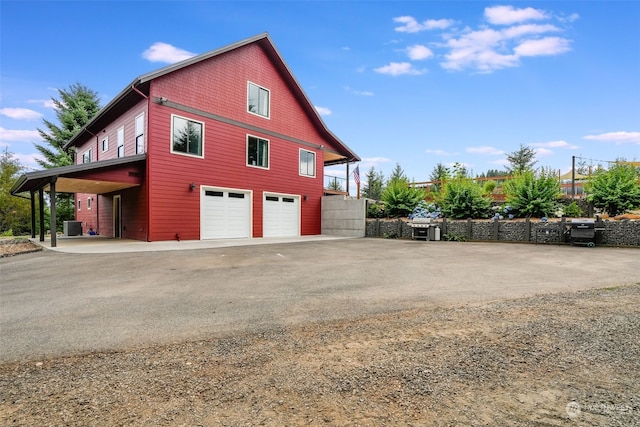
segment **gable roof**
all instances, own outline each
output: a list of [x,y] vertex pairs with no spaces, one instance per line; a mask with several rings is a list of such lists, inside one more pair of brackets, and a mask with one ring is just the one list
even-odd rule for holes
[[89,135],[93,135],[108,123],[116,118],[122,110],[130,108],[140,100],[141,94],[149,95],[150,81],[189,66],[250,44],[256,44],[260,46],[270,59],[276,69],[280,72],[290,89],[320,133],[333,144],[344,158],[335,163],[341,163],[359,161],[360,159],[349,147],[330,131],[316,110],[273,43],[267,32],[260,34],[164,67],[138,77],[97,113],[83,128],[78,131],[64,147],[65,150],[77,144]]

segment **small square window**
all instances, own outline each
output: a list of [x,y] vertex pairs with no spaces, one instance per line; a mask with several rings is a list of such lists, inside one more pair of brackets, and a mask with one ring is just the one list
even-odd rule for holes
[[203,141],[204,125],[203,123],[177,116],[172,116],[172,152],[202,157],[203,155]]
[[315,168],[316,168],[315,163],[315,153],[307,150],[300,149],[299,170],[300,175],[312,177],[316,177]]
[[248,112],[268,118],[270,117],[270,94],[269,90],[261,87],[253,83],[248,82],[248,99],[247,110]]
[[101,142],[101,148],[102,152],[104,152],[108,151],[108,143],[109,141],[108,136],[106,137],[104,137]]
[[247,165],[256,167],[265,168],[269,168],[269,141],[267,140],[252,136],[247,136]]

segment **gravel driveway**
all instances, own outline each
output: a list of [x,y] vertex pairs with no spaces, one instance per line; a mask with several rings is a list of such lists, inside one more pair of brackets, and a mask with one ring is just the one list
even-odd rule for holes
[[456,425],[594,425],[634,425],[640,418],[640,287],[639,250],[629,249],[355,239],[348,240],[135,254],[70,255],[48,251],[1,259],[0,315],[2,360],[0,367],[0,424],[5,425],[286,425]]
[[181,251],[122,254],[67,254],[48,251],[1,259],[2,281],[0,293],[1,360],[34,359],[100,350],[110,350],[200,339],[232,332],[306,323],[311,321],[340,319],[428,305],[475,303],[546,293],[640,282],[640,251],[632,249],[565,247],[552,246],[410,241],[373,239],[342,240]]

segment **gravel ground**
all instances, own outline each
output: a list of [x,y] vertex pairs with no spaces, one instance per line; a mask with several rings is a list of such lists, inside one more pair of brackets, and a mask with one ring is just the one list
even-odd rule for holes
[[357,425],[366,426],[411,425],[640,426],[640,283],[628,286],[537,296],[490,303],[422,308],[365,316],[355,320],[336,320],[230,334],[215,339],[120,351],[0,364],[0,424],[5,426],[112,425],[235,425]]

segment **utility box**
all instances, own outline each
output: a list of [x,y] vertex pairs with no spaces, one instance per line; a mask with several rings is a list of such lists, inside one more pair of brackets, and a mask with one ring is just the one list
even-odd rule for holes
[[80,221],[64,221],[63,226],[63,232],[65,236],[78,236],[82,235],[82,222]]

